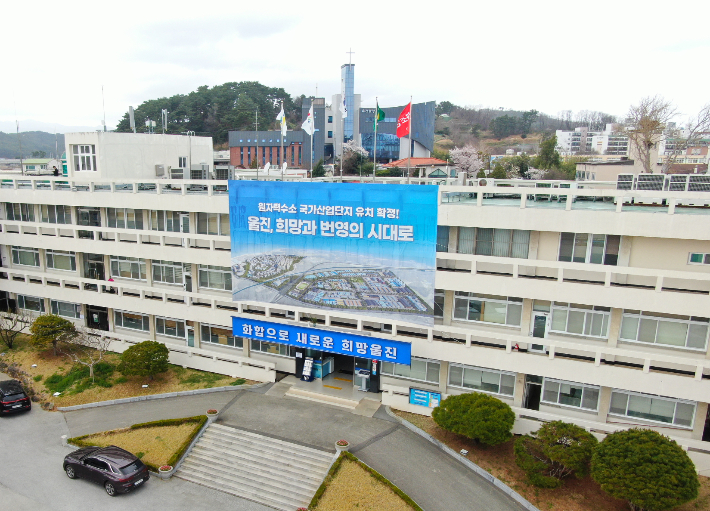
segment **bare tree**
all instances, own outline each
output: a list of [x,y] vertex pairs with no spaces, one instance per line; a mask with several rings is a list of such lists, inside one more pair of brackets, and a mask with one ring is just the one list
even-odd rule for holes
[[18,314],[4,313],[0,313],[0,342],[5,345],[8,349],[13,349],[17,336],[25,330],[32,324],[33,319],[27,312],[21,312]]
[[[672,149],[664,155],[663,172],[667,173],[671,166],[676,160],[678,156],[686,152],[687,149],[699,144],[700,140],[710,129],[710,103],[707,103],[700,111],[697,116],[689,119],[686,125],[684,132],[680,130],[675,130],[671,133],[666,132],[666,149],[670,145]],[[672,140],[671,144],[668,140]]]
[[485,167],[485,162],[482,153],[474,146],[469,144],[461,148],[454,148],[449,153],[452,160],[458,168],[461,171],[465,172],[467,177],[475,177],[478,172]]
[[86,328],[81,328],[75,337],[64,341],[60,346],[61,353],[69,358],[74,362],[89,367],[89,375],[94,382],[94,368],[96,364],[102,360],[105,353],[109,348],[111,341],[109,338],[101,335],[100,331]]
[[632,105],[627,115],[627,134],[629,138],[630,149],[633,149],[637,157],[641,162],[645,173],[653,173],[651,155],[668,123],[677,113],[676,108],[669,102],[658,96],[643,98],[638,105]]

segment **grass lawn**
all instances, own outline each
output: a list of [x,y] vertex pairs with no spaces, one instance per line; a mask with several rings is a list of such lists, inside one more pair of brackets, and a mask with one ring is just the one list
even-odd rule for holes
[[308,508],[317,511],[378,511],[382,510],[393,511],[414,511],[418,509],[411,506],[404,500],[387,484],[377,478],[358,461],[353,455],[339,459],[339,466],[335,467],[334,474],[327,477],[325,482],[326,488],[315,507]]
[[[398,415],[431,435],[457,452],[463,449],[469,450],[467,458],[486,470],[519,493],[542,511],[628,511],[628,504],[624,501],[613,498],[602,491],[598,484],[589,477],[582,479],[568,478],[562,487],[557,489],[548,489],[538,488],[527,483],[525,474],[515,463],[513,448],[514,440],[492,447],[485,447],[467,438],[444,430],[438,427],[431,417],[396,410],[392,411]],[[674,509],[673,511],[687,511],[710,510],[710,478],[699,476],[701,488],[697,499]]]
[[[88,375],[88,368],[74,365],[68,357],[60,355],[54,356],[52,349],[38,352],[29,346],[28,337],[23,335],[19,337],[13,350],[3,350],[5,354],[0,360],[8,364],[13,363],[29,374],[33,387],[43,402],[52,402],[55,407],[68,406],[129,397],[223,386],[234,384],[252,384],[257,382],[241,379],[234,379],[228,376],[170,365],[168,371],[155,376],[154,380],[139,376],[124,377],[115,368],[120,361],[120,354],[108,353],[104,356],[104,361],[95,366],[95,380],[93,384]],[[53,396],[54,392],[61,392],[60,396]],[[147,389],[141,386],[148,385]]]
[[201,416],[184,419],[177,419],[137,425],[127,428],[103,432],[69,439],[68,442],[79,447],[88,446],[97,446],[102,447],[113,445],[120,447],[136,455],[150,468],[155,471],[162,465],[174,465],[185,450],[204,423],[206,418]]

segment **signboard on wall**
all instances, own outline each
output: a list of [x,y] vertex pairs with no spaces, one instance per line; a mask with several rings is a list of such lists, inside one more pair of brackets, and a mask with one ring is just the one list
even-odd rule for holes
[[441,399],[441,393],[420,389],[412,388],[410,387],[409,403],[413,405],[423,406],[433,408],[439,406]]
[[411,344],[405,342],[313,328],[238,317],[233,317],[233,332],[235,336],[282,344],[369,359],[411,365]]
[[397,320],[433,326],[434,288],[435,284],[438,186],[291,182],[229,181],[233,299],[334,310],[382,318],[382,322]]

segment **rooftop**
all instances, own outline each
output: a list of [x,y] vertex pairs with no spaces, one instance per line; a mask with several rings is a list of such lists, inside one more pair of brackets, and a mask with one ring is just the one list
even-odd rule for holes
[[433,158],[414,157],[412,158],[405,158],[391,162],[382,166],[389,168],[394,167],[406,167],[409,159],[410,161],[409,165],[414,167],[421,166],[434,166],[447,165],[450,163],[441,159]]

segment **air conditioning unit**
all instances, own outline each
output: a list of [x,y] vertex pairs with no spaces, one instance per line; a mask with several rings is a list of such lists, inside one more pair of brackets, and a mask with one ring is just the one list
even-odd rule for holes
[[155,167],[155,173],[156,177],[159,177],[164,175],[165,173],[165,166],[162,164],[156,164]]

